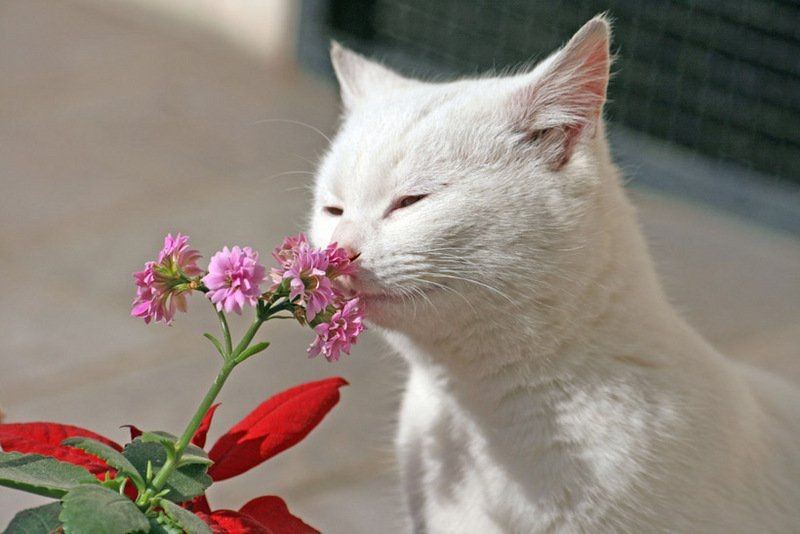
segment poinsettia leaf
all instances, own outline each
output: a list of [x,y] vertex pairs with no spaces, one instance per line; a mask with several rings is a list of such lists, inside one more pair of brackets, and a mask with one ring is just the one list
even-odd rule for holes
[[343,378],[335,377],[326,379],[296,386],[273,397],[264,402],[217,440],[209,454],[210,459],[216,463],[209,468],[209,473],[215,481],[220,481],[243,473],[302,440],[324,417],[340,399],[339,388],[348,384]]
[[63,507],[59,516],[66,534],[102,533],[111,534],[147,533],[151,529],[148,519],[136,505],[125,496],[108,488],[96,485],[86,485],[74,488],[62,498]]
[[211,514],[211,510],[206,496],[204,494],[196,497],[191,500],[180,503],[181,506],[190,511],[194,513],[203,512],[207,514]]
[[48,457],[36,454],[26,454],[15,452],[0,452],[0,485],[48,497],[59,498],[72,489],[83,484],[98,484],[97,479],[83,467],[77,466]]
[[320,534],[320,532],[307,524],[297,517],[291,514],[285,502],[280,497],[274,496],[263,496],[249,501],[238,511],[253,518],[263,525],[271,534]]
[[17,513],[7,527],[3,534],[47,534],[59,528],[62,524],[59,518],[62,506],[61,502],[58,501],[33,508],[26,509]]
[[[204,493],[205,489],[213,482],[207,472],[207,466],[201,462],[179,467],[175,470],[167,481],[165,488],[169,490],[165,498],[175,502],[184,502]],[[123,454],[135,467],[142,476],[146,477],[148,460],[152,463],[153,473],[157,473],[166,461],[167,455],[161,443],[143,442],[139,437],[125,446]]]
[[211,529],[214,534],[271,534],[269,530],[252,517],[240,513],[232,510],[218,510],[211,513],[210,515],[199,512],[196,515],[202,519]]
[[201,519],[193,513],[170,501],[162,500],[161,506],[167,516],[185,531],[194,534],[211,534],[211,528]]
[[121,451],[122,447],[113,441],[89,430],[75,426],[56,423],[42,422],[18,423],[0,424],[0,447],[7,452],[33,453],[52,457],[66,462],[85,467],[94,474],[101,475],[109,470],[108,465],[100,459],[83,451],[60,445],[64,440],[71,437],[88,437],[101,442],[116,450]]
[[119,428],[128,428],[128,429],[130,433],[130,439],[131,441],[142,435],[143,431],[134,425],[123,425]]
[[211,518],[211,514],[210,510],[208,513],[199,511],[194,513],[211,528],[213,534],[227,534],[227,531],[220,525]]
[[133,464],[120,452],[106,444],[91,438],[83,437],[74,437],[66,439],[62,443],[63,445],[76,448],[103,459],[109,465],[125,475],[129,476],[131,480],[141,492],[144,488],[145,482]]
[[206,413],[191,441],[195,445],[201,448],[205,446],[207,435],[215,412],[220,404],[218,403],[211,406]]

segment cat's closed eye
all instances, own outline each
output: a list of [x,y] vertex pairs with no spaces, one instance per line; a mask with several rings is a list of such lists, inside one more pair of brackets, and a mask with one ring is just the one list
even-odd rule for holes
[[323,208],[323,212],[324,211],[330,215],[335,216],[341,216],[343,213],[343,209],[339,207],[333,206],[326,206]]
[[427,194],[421,194],[417,195],[412,195],[404,196],[398,199],[391,207],[390,212],[410,206],[418,202],[427,196]]

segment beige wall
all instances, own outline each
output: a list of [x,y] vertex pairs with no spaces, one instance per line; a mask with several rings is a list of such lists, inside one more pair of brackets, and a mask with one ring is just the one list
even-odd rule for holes
[[274,59],[285,57],[293,52],[297,15],[301,0],[104,0],[128,5],[135,8],[143,8],[214,32],[251,53]]

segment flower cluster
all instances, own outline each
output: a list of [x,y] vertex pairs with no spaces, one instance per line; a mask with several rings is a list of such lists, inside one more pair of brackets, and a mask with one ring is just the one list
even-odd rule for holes
[[364,330],[363,319],[363,312],[359,306],[358,298],[347,300],[343,307],[335,311],[329,321],[317,325],[314,329],[317,336],[308,350],[310,357],[314,357],[322,352],[329,361],[339,361],[341,351],[349,354],[350,345],[355,344],[358,336]]
[[271,276],[274,283],[271,291],[279,291],[283,288],[288,289],[290,301],[305,309],[305,319],[313,326],[317,336],[308,350],[311,358],[321,353],[330,361],[338,361],[341,352],[349,353],[350,347],[363,330],[363,313],[357,298],[348,300],[330,282],[336,278],[355,274],[356,266],[351,262],[346,250],[334,243],[323,249],[314,249],[302,232],[299,236],[286,238],[283,243],[274,250],[273,255],[280,267],[271,269]]
[[133,304],[132,315],[144,319],[147,324],[153,319],[171,324],[176,310],[187,311],[186,295],[194,288],[188,278],[202,273],[196,262],[202,257],[198,251],[189,248],[188,237],[179,233],[173,238],[171,234],[167,235],[156,262],[146,262],[144,270],[134,273],[135,282],[137,287],[137,295]]
[[[272,253],[279,266],[272,268],[268,278],[265,266],[259,264],[259,254],[248,247],[225,247],[212,256],[206,273],[196,265],[201,254],[188,247],[188,237],[180,234],[174,238],[169,234],[156,262],[146,262],[144,270],[134,273],[137,294],[131,314],[148,322],[155,320],[171,324],[177,310],[187,311],[186,297],[193,289],[204,292],[218,312],[241,314],[245,306],[258,307],[260,313],[271,313],[285,310],[314,329],[316,338],[308,350],[311,358],[321,353],[330,361],[338,361],[342,352],[347,354],[363,329],[363,310],[357,298],[347,299],[332,282],[339,277],[355,275],[357,269],[345,250],[334,243],[324,248],[313,248],[303,233],[294,237],[287,237]],[[261,286],[270,277],[274,283],[267,292],[262,293]]]

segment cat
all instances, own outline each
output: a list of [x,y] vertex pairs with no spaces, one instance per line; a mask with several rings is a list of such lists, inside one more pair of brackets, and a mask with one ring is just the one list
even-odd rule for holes
[[602,116],[610,70],[610,23],[601,14],[584,25],[565,46],[526,72],[434,83],[409,79],[334,43],[331,52],[343,104],[343,122],[317,173],[310,234],[316,244],[336,242],[347,248],[361,270],[348,284],[360,294],[369,321],[409,363],[409,375],[400,415],[397,450],[413,533],[653,532],[799,532],[800,523],[800,391],[779,378],[725,358],[696,333],[668,304],[610,153]]

